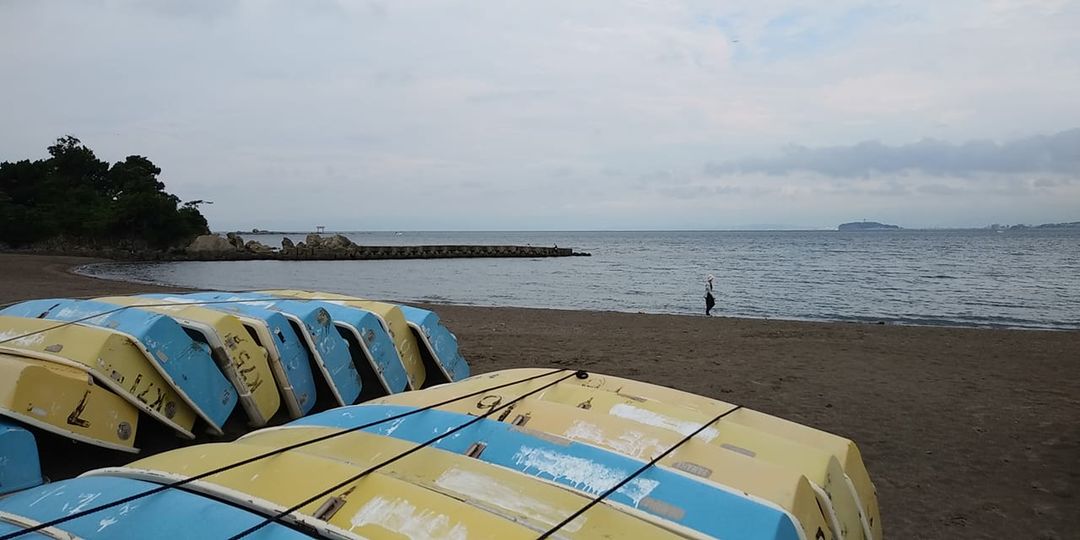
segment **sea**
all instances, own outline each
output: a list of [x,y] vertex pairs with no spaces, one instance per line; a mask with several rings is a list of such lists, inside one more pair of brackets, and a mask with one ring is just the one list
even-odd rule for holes
[[[336,292],[377,299],[486,306],[508,306],[704,316],[705,276],[715,275],[716,315],[751,318],[1036,329],[1080,329],[1080,229],[986,230],[806,231],[362,232],[341,233],[361,245],[488,244],[568,247],[592,254],[588,257],[340,261],[287,261],[104,263],[81,268],[79,272],[107,278],[217,290],[288,288]],[[243,237],[278,247],[285,236],[299,243],[305,234],[250,234]]]

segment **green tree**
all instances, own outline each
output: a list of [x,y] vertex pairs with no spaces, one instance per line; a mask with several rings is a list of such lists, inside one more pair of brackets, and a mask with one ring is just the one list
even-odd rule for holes
[[179,198],[165,190],[165,185],[158,178],[162,170],[145,157],[134,155],[112,165],[98,159],[91,150],[74,137],[65,136],[48,148],[50,157],[43,160],[0,163],[0,241],[17,247],[55,239],[74,241],[82,245],[164,249],[185,244],[197,235],[209,233],[208,224],[197,208],[204,201],[194,201],[181,205]]

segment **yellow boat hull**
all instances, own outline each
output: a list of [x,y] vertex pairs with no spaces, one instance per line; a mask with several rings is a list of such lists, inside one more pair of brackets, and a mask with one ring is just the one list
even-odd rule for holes
[[[739,490],[773,503],[790,513],[802,527],[808,538],[833,539],[832,530],[842,528],[822,510],[822,503],[831,509],[831,504],[827,499],[821,502],[811,482],[790,463],[778,464],[752,458],[693,438],[660,461],[660,465]],[[519,426],[528,431],[536,431],[596,446],[648,462],[683,439],[683,434],[636,423],[594,411],[582,409],[540,399],[526,398],[494,418]],[[523,393],[514,386],[438,407],[443,410],[476,415],[486,413],[488,408],[510,401]],[[447,387],[433,389],[377,399],[372,403],[390,403],[400,405],[423,406],[469,392],[447,393],[434,399],[429,394]],[[815,467],[817,462],[802,466]]]
[[94,384],[92,379],[85,371],[44,361],[7,354],[0,354],[0,414],[44,430],[85,443],[126,452],[138,452],[134,445],[138,422],[138,410],[125,400]]
[[[725,419],[725,421],[739,424],[827,451],[838,459],[856,494],[871,538],[879,540],[882,536],[879,505],[876,491],[857,446],[852,440],[774,416],[748,409],[740,409]],[[584,381],[574,381],[582,385],[630,396],[635,396],[678,405],[711,416],[730,408],[731,404],[675,389],[608,375],[595,375]],[[513,377],[526,375],[530,372],[543,370],[511,370],[506,375]]]
[[[799,523],[809,539],[817,536],[827,539],[833,538],[831,521],[819,505],[818,497],[809,480],[800,472],[790,467],[751,458],[693,438],[661,460],[660,465],[739,490],[773,503],[790,513]],[[645,426],[600,413],[537,399],[525,399],[514,405],[506,416],[494,416],[528,431],[536,431],[603,448],[644,461],[649,461],[680,441],[683,435],[649,426]],[[497,399],[488,396],[500,396],[504,403],[517,396],[509,388],[466,401],[461,405],[449,405],[438,408],[468,414],[484,414],[487,405]],[[386,403],[394,400],[378,400]]]
[[[698,435],[695,439],[715,450],[736,454],[803,475],[808,479],[829,526],[839,538],[865,538],[857,500],[845,478],[840,462],[832,455],[818,448],[726,421],[726,417]],[[621,420],[621,427],[635,426],[638,432],[666,433],[664,440],[671,442],[662,451],[717,415],[709,417],[658,402],[629,397],[580,385],[592,378],[587,379],[571,378],[536,394],[515,406],[513,411],[497,417],[512,423],[528,409],[526,404],[541,401],[563,406],[559,414],[571,420],[580,418],[574,410],[588,411],[590,418],[605,417]],[[422,407],[503,383],[549,372],[545,369],[510,370],[516,376],[504,377],[505,371],[474,377],[454,384],[380,398],[372,402]],[[481,414],[547,383],[543,378],[536,381],[517,384],[444,405],[440,409],[470,414]],[[771,500],[812,523],[818,523],[804,495],[797,506],[793,500],[783,505],[783,497],[763,486],[758,486],[762,497]],[[563,437],[569,427],[559,422],[549,432],[531,418],[526,426]],[[612,430],[611,448],[616,450],[621,436]],[[717,463],[710,463],[709,470],[723,471]],[[728,484],[718,473],[715,482]]]
[[0,327],[20,335],[33,334],[25,338],[9,341],[0,345],[0,350],[61,364],[85,371],[94,377],[100,385],[108,388],[148,415],[168,426],[187,438],[194,438],[192,431],[197,415],[195,411],[162,375],[154,361],[136,342],[124,334],[107,329],[70,324],[57,327],[60,323],[48,320],[0,316]]
[[[295,419],[303,416],[300,402],[293,387],[292,387],[283,365],[283,361],[275,347],[262,347],[268,352],[268,362],[281,397],[290,418]],[[241,322],[256,335],[260,343],[273,343],[275,338],[264,321],[254,318],[236,315]]]
[[[881,539],[880,511],[875,490],[856,445],[848,439],[819,430],[749,409],[742,408],[725,417],[722,422],[726,425],[735,424],[818,449],[835,457],[840,464],[843,475],[833,479],[836,484],[845,484],[856,504],[862,536],[875,540]],[[603,374],[591,374],[587,379],[570,379],[559,386],[575,385],[598,390],[617,396],[606,410],[616,415],[635,417],[639,421],[682,432],[732,408],[732,404],[669,388]],[[519,368],[474,376],[468,380],[483,380],[491,385],[539,374],[548,371],[541,368]],[[586,398],[577,404],[584,406],[595,405]]]
[[[515,539],[536,538],[536,532],[459,500],[382,472],[374,472],[302,507],[298,512],[303,520],[316,522],[352,537],[375,539],[401,539],[403,534],[414,537]],[[234,468],[190,484],[187,488],[221,497],[258,510],[278,512],[302,502],[307,498],[363,471],[363,466],[311,454],[291,451],[243,466]],[[160,482],[177,480],[240,461],[265,452],[266,447],[244,444],[207,444],[176,450],[137,461],[126,467],[100,470],[88,473],[118,475]]]
[[281,406],[281,399],[274,382],[274,377],[269,364],[267,350],[254,343],[241,322],[232,315],[201,307],[170,303],[165,301],[134,297],[104,297],[95,300],[116,305],[132,307],[166,315],[173,318],[180,324],[205,336],[212,350],[215,359],[225,375],[236,389],[242,406],[249,418],[249,423],[257,427],[265,425]]
[[[456,499],[522,524],[537,532],[546,531],[588,503],[589,498],[543,480],[491,465],[466,456],[431,448],[424,448],[381,468],[380,472]],[[632,509],[622,509],[605,503],[598,505],[560,530],[560,536],[571,538],[677,538],[682,536],[648,523],[655,516]],[[363,432],[353,432],[293,450],[345,462],[364,468],[378,464],[390,456],[399,455],[415,447],[415,443]],[[334,428],[300,426],[264,429],[243,437],[236,443],[262,447],[266,449],[283,447],[342,431]]]
[[383,323],[393,342],[407,374],[410,389],[420,389],[426,381],[426,372],[418,344],[400,308],[394,304],[360,299],[340,294],[294,290],[267,290],[262,293],[280,297],[302,299],[318,299],[368,311],[378,316]]

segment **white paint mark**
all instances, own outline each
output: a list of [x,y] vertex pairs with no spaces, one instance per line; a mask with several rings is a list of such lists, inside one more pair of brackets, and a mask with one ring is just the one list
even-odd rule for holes
[[38,498],[28,505],[32,507],[47,498],[54,495],[59,496],[63,495],[63,486],[50,489],[43,494]]
[[[702,426],[691,421],[684,421],[628,404],[619,404],[612,407],[610,411],[610,415],[677,432],[683,435],[689,435]],[[717,430],[710,427],[700,432],[697,437],[707,442],[711,441],[718,436]]]
[[[452,468],[443,473],[436,481],[436,485],[464,496],[510,512],[517,515],[521,515],[549,526],[559,523],[570,512],[552,506],[540,499],[531,497],[493,477],[470,471]],[[586,522],[586,518],[581,516],[562,528],[572,532],[578,532]]]
[[257,474],[252,475],[250,479],[251,482],[254,482],[259,476],[259,474],[255,473]]
[[100,533],[106,528],[118,522],[118,520],[114,518],[107,518],[99,520],[99,527],[96,532]]
[[452,522],[450,517],[427,509],[418,509],[408,501],[398,498],[390,500],[377,495],[359,509],[350,521],[350,530],[370,524],[378,526],[414,540],[437,538],[452,540],[465,540],[468,536],[468,530],[463,524]]
[[662,452],[667,449],[658,439],[647,437],[642,433],[637,431],[625,431],[616,438],[610,438],[605,436],[603,428],[594,424],[577,419],[565,432],[564,436],[573,440],[588,442],[611,449],[625,455],[640,458],[649,459]]
[[388,427],[383,428],[383,434],[386,436],[390,436],[401,426],[404,421],[403,417],[402,419],[398,419],[390,423]]
[[0,342],[4,342],[5,345],[9,343],[15,346],[27,347],[31,347],[42,344],[45,339],[46,332],[37,332],[30,335],[7,341],[18,336],[22,336],[25,332],[11,330],[6,331],[0,331]]
[[77,498],[80,503],[70,510],[68,510],[68,504],[65,504],[62,511],[67,511],[67,515],[71,515],[81,511],[90,503],[100,497],[101,493],[80,493]]
[[[522,446],[514,457],[516,464],[523,467],[526,473],[535,468],[540,477],[549,476],[555,481],[564,480],[576,489],[595,495],[603,493],[624,479],[629,473],[621,469],[611,468],[591,460],[550,450]],[[636,478],[616,491],[632,499],[635,507],[659,485],[658,481],[648,479]]]
[[30,409],[31,414],[41,417],[45,417],[49,414],[47,410],[36,406]]

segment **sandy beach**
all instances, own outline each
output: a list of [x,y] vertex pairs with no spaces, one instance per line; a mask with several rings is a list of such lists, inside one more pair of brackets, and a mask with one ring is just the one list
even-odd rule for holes
[[[443,305],[430,305],[456,334],[474,373],[514,367],[555,366],[589,370],[652,382],[742,405],[850,438],[859,445],[880,496],[885,534],[890,538],[1076,538],[1080,521],[1080,332],[1027,331],[805,322]],[[28,298],[73,297],[169,290],[161,287],[102,280],[71,274],[70,267],[94,261],[84,258],[0,254],[0,305]]]

